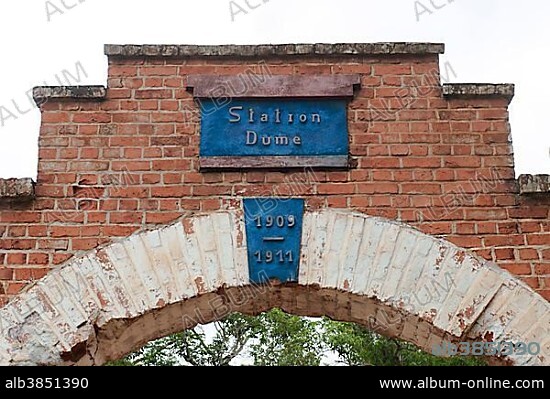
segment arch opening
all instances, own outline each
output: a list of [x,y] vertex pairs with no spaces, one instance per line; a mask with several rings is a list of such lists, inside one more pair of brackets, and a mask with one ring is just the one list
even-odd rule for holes
[[[98,347],[95,359],[84,358],[82,364],[109,363],[122,359],[157,339],[165,338],[189,329],[206,326],[211,335],[218,331],[213,324],[235,314],[250,316],[261,316],[274,310],[280,310],[287,315],[305,317],[321,329],[320,334],[324,338],[312,339],[320,352],[315,352],[320,361],[328,361],[325,351],[330,353],[333,363],[338,356],[335,351],[327,346],[326,318],[331,319],[331,327],[344,327],[339,322],[356,324],[379,336],[413,344],[414,349],[425,353],[422,361],[428,361],[434,346],[446,342],[458,343],[457,339],[444,332],[435,329],[425,321],[407,315],[364,297],[334,290],[300,287],[296,285],[281,285],[275,282],[262,287],[246,287],[224,291],[203,298],[208,304],[204,312],[205,307],[190,303],[176,305],[177,310],[170,307],[140,320],[119,320],[100,329],[95,337],[94,347]],[[237,356],[243,360],[252,361],[249,342]],[[503,359],[491,359],[491,364],[506,364]],[[171,357],[177,358],[174,347],[170,345]],[[484,359],[476,359],[476,364],[485,364]],[[217,354],[225,353],[221,349],[214,347]],[[465,360],[464,356],[458,356],[459,360]],[[161,344],[153,350],[159,351]],[[264,338],[270,334],[263,332]],[[379,359],[387,362],[391,359]],[[256,295],[249,295],[253,290]],[[409,346],[405,350],[412,350]]]

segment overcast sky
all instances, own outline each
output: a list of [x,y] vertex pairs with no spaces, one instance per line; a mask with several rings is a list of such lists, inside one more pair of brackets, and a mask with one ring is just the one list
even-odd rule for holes
[[77,78],[77,67],[80,71],[80,81],[71,84],[106,84],[107,61],[103,53],[103,44],[231,44],[406,41],[444,42],[447,46],[441,62],[449,62],[456,74],[452,82],[516,83],[516,95],[510,109],[517,173],[550,173],[550,137],[548,81],[550,40],[550,3],[540,0],[420,0],[371,1],[367,0],[247,0],[228,1],[224,0],[183,1],[179,0],[132,1],[128,0],[27,0],[21,1],[10,0],[3,2],[0,14],[0,30],[2,41],[2,59],[0,69],[0,177],[36,177],[37,141],[40,119],[39,111],[33,108],[27,94],[32,86],[66,84],[67,71]]

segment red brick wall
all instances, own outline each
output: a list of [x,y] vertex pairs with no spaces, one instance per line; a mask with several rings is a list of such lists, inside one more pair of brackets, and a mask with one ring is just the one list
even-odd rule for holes
[[102,101],[76,99],[50,100],[41,106],[42,113],[36,200],[21,204],[0,203],[0,305],[32,280],[40,278],[52,267],[79,253],[132,233],[146,225],[167,223],[189,212],[209,211],[236,206],[236,197],[268,195],[305,197],[308,207],[352,208],[368,214],[404,221],[427,233],[443,237],[460,246],[471,249],[520,277],[546,298],[550,300],[550,196],[526,197],[517,193],[506,98],[494,96],[444,97],[439,82],[438,55],[391,55],[383,56],[312,58],[275,58],[264,61],[272,74],[322,74],[357,73],[362,75],[362,86],[349,106],[350,146],[353,168],[347,171],[304,171],[284,172],[254,171],[201,173],[198,169],[199,128],[197,115],[187,112],[197,108],[190,93],[185,89],[188,74],[236,75],[251,69],[259,72],[258,60],[201,58],[182,60],[174,59],[110,58],[107,98]]

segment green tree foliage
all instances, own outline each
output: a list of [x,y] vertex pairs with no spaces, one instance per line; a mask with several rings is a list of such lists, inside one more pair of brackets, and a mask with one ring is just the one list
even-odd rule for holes
[[323,345],[318,327],[320,323],[309,319],[290,315],[278,309],[273,309],[272,311],[261,314],[258,318],[262,327],[254,342],[250,345],[251,353],[255,365],[270,366],[315,366],[320,364],[323,351]]
[[251,338],[255,337],[260,331],[262,326],[258,318],[236,313],[214,324],[215,333],[212,339],[208,340],[203,328],[197,327],[151,342],[124,360],[134,365],[169,366],[185,365],[202,366],[228,366],[232,360],[242,352]]
[[235,313],[221,321],[214,323],[214,332],[208,338],[203,328],[198,327],[151,342],[136,352],[110,365],[139,365],[170,366],[181,365],[196,365],[225,366],[230,365],[240,354],[253,361],[253,365],[280,366],[296,365],[309,366],[320,365],[325,355],[332,359],[336,357],[338,363],[352,366],[373,365],[379,366],[402,365],[485,365],[481,358],[465,358],[460,356],[451,358],[439,358],[421,351],[412,344],[393,339],[386,338],[356,324],[333,321],[327,318],[316,320],[290,315],[276,308],[256,317]]
[[437,357],[422,351],[413,345],[399,340],[386,338],[354,323],[337,322],[327,319],[323,320],[324,333],[323,338],[328,348],[338,354],[339,361],[346,365],[355,366],[369,365],[378,366],[418,366],[485,365],[484,359],[458,356],[449,358]]
[[196,329],[188,330],[176,335],[179,339],[174,344],[174,351],[189,364],[196,366],[202,365],[221,366],[228,366],[233,359],[242,353],[250,339],[256,336],[261,328],[261,323],[257,318],[236,313],[231,315],[222,321],[214,323],[215,330],[215,334],[211,342],[207,344],[207,340],[204,331]]

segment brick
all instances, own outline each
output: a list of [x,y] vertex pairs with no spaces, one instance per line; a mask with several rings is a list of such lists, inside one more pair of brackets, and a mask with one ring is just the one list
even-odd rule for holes
[[31,239],[0,239],[0,249],[11,250],[28,250],[33,249],[35,245],[35,241]]
[[484,244],[489,247],[496,246],[512,245],[511,246],[525,245],[525,237],[522,235],[499,235],[497,236],[488,236],[484,237]]
[[53,240],[48,239],[44,240],[39,240],[37,243],[37,248],[40,249],[67,250],[69,245],[69,244],[68,240]]
[[493,260],[493,256],[491,252],[491,250],[485,249],[481,250],[477,249],[479,250],[474,250],[475,253],[480,256],[486,260],[491,261]]
[[58,226],[54,225],[49,227],[49,233],[50,237],[58,238],[65,237],[78,237],[80,234],[80,227],[76,226]]
[[180,213],[174,212],[171,212],[167,213],[147,213],[146,216],[146,223],[152,223],[159,224],[159,223],[163,224],[172,222],[177,219],[181,217],[183,215]]
[[373,169],[396,168],[400,168],[400,161],[398,158],[378,157],[374,157],[372,158],[362,159],[360,165],[362,168]]
[[507,110],[503,108],[501,109],[485,109],[479,110],[478,109],[476,118],[483,120],[502,119],[506,119],[507,117]]
[[120,77],[137,76],[138,67],[133,66],[111,65],[109,67],[109,76],[112,77]]
[[466,217],[470,220],[506,220],[506,209],[489,209],[485,208],[483,209],[466,209]]
[[374,75],[386,76],[389,75],[410,75],[412,72],[411,65],[403,65],[391,64],[387,65],[381,64],[383,65],[374,65]]
[[[144,184],[155,184],[160,183],[161,179],[161,174],[157,173],[147,173],[142,175],[141,182]],[[170,184],[165,181],[163,182],[165,183]],[[179,180],[178,183],[180,182]]]
[[150,189],[146,187],[116,187],[109,190],[109,196],[117,198],[149,198]]
[[[362,197],[358,198],[356,197],[352,197],[352,202],[356,202],[359,207],[363,206],[368,207],[368,206],[377,207],[387,207],[391,206],[392,200],[393,199],[386,195],[373,195],[368,197]],[[364,202],[360,201],[364,199]]]
[[532,248],[522,248],[518,250],[519,254],[519,258],[522,260],[534,260],[538,261],[539,259],[539,255],[537,250]]
[[139,68],[139,72],[140,76],[168,76],[177,74],[177,66],[143,66]]
[[[66,192],[64,187],[60,185],[49,185],[43,184],[36,187],[35,191],[37,196],[42,197],[49,197],[62,198],[66,196]],[[37,214],[33,214],[34,219],[40,216]]]
[[[395,207],[396,208],[405,208],[409,206],[410,202],[410,196],[392,196],[390,202],[391,206]],[[406,211],[402,211],[403,214]]]
[[539,288],[541,288],[540,280],[536,277],[521,277],[521,280],[533,289],[536,290]]
[[80,151],[80,157],[84,159],[97,159],[99,156],[99,149],[95,148],[82,148]]
[[87,238],[85,239],[72,239],[71,242],[71,249],[76,251],[85,250],[89,250],[93,249],[97,247],[99,243],[98,239]]
[[72,256],[71,254],[59,253],[54,253],[53,256],[52,262],[54,265],[58,265],[63,263],[70,259]]
[[111,212],[109,215],[109,222],[113,224],[141,224],[143,220],[143,212]]
[[[391,181],[394,175],[392,171],[378,170],[376,170],[372,172],[372,180],[377,181]],[[404,180],[409,181],[410,177],[407,176],[406,179],[401,179]]]
[[389,147],[385,145],[372,145],[368,147],[368,152],[369,156],[384,156],[389,155]]
[[15,295],[17,294],[25,287],[26,283],[16,282],[18,283],[9,283],[7,287],[6,293],[9,295]]
[[49,269],[45,268],[16,268],[15,271],[15,277],[17,280],[28,281],[32,281],[37,280],[41,278],[46,275]]
[[506,222],[508,223],[498,223],[498,233],[501,234],[515,234],[520,232],[518,228],[518,223],[510,222]]
[[135,90],[135,98],[139,100],[140,99],[164,99],[173,98],[173,92],[172,90],[164,89],[151,89],[147,90],[142,89],[138,90]]
[[234,192],[236,196],[251,197],[281,196],[296,195],[294,187],[286,185],[284,186],[277,186],[275,189],[272,185],[262,184],[255,184],[253,185],[236,185],[234,188]]
[[441,159],[437,157],[431,157],[415,158],[409,157],[402,160],[404,168],[437,168],[441,167]]
[[[535,265],[535,274],[540,275],[550,275],[550,263],[541,263],[543,264],[539,264]],[[545,257],[544,259],[547,260],[549,259]]]
[[391,155],[396,156],[405,156],[410,154],[411,151],[408,145],[393,145],[391,146],[390,147],[390,151]]
[[413,194],[441,194],[441,185],[432,183],[410,183],[406,184],[402,184],[401,189],[402,193]]
[[65,123],[69,122],[69,113],[65,112],[46,112],[42,114],[42,122],[43,124],[52,123]]
[[143,85],[143,79],[139,78],[123,78],[125,79],[121,79],[121,87],[123,87],[133,89],[141,88]]
[[12,280],[13,278],[13,269],[9,268],[0,267],[0,281],[3,280]]
[[133,233],[137,230],[138,226],[127,226],[111,225],[107,225],[102,227],[102,231],[103,235],[110,237],[123,237],[128,236]]
[[488,144],[501,143],[508,143],[510,140],[510,134],[508,133],[487,133],[482,136],[483,142]]
[[451,181],[455,179],[455,172],[452,170],[447,170],[444,169],[440,170],[435,170],[434,173],[434,179],[438,181]]
[[[248,172],[245,177],[245,180],[250,183],[263,183],[265,180],[265,174],[261,172]],[[204,176],[204,182],[206,183],[210,182],[208,181],[211,177],[211,176],[208,175]],[[221,177],[222,176],[218,177],[219,181],[221,181]]]
[[129,113],[117,113],[112,115],[112,122],[115,123],[148,123],[152,121],[151,115],[149,113],[131,112]]
[[184,136],[183,137],[177,136],[170,136],[166,137],[152,137],[151,140],[151,145],[156,146],[177,146],[188,145],[189,143],[189,138]]
[[429,170],[418,170],[413,172],[413,179],[416,181],[429,181],[433,180],[433,172]]
[[448,236],[447,239],[458,246],[463,247],[468,249],[471,248],[479,248],[483,246],[482,244],[482,240],[480,237],[466,236]]
[[25,253],[8,253],[7,256],[7,264],[10,265],[23,265],[27,263],[27,254]]
[[356,192],[359,194],[395,194],[399,192],[399,186],[394,183],[362,183],[356,185]]
[[155,88],[162,87],[163,83],[163,79],[158,77],[154,78],[150,77],[148,77],[144,79],[144,87],[151,88]]
[[166,173],[162,175],[162,182],[167,185],[180,184],[183,182],[183,175],[180,173]]
[[478,222],[476,226],[476,230],[478,234],[497,234],[497,224],[494,222],[489,221],[485,222]]
[[150,161],[112,161],[111,167],[113,171],[149,171],[152,169]]
[[34,223],[40,221],[40,213],[36,212],[19,212],[13,211],[15,212],[0,212],[0,223]]
[[104,113],[82,113],[80,114],[75,114],[73,117],[73,123],[109,123],[113,120],[111,115]]
[[432,204],[432,200],[430,196],[429,196],[416,195],[411,197],[411,206],[415,208],[430,207]]
[[462,167],[465,168],[476,168],[481,166],[481,159],[473,157],[467,156],[469,157],[463,157],[453,156],[444,158],[443,163],[443,167],[456,168]]
[[317,188],[319,194],[344,194],[346,195],[355,193],[355,185],[351,184],[340,184],[333,183],[329,184],[319,184]]
[[502,263],[502,267],[506,270],[513,274],[518,276],[531,275],[532,272],[531,267],[529,263]]
[[497,260],[512,260],[515,258],[514,249],[512,248],[499,248],[495,249],[495,256]]
[[550,245],[550,235],[549,233],[543,234],[531,234],[526,236],[527,238],[527,244],[530,245]]
[[27,263],[30,265],[42,265],[47,266],[49,263],[49,255],[46,253],[29,253],[28,256]]
[[[158,197],[163,198],[172,197],[176,197],[191,196],[191,187],[182,185],[175,185],[173,186],[155,187],[151,188],[151,195],[153,198]],[[224,191],[218,189],[220,188],[206,186],[211,191]],[[214,195],[212,194],[201,194],[204,195]],[[194,187],[192,188],[196,189],[199,187]],[[199,193],[195,195],[200,195]]]
[[510,218],[516,218],[520,219],[524,218],[535,219],[547,219],[549,216],[549,207],[530,207],[516,208],[512,208],[508,210],[508,214]]
[[452,232],[452,224],[449,222],[435,222],[426,226],[423,230],[426,234],[437,235],[447,234],[451,234]]
[[221,205],[219,199],[204,199],[201,203],[201,210],[206,212],[209,211],[215,211],[219,210]]
[[143,100],[138,103],[139,107],[140,110],[145,111],[154,110],[158,110],[159,108],[159,101],[157,100]]
[[109,162],[103,161],[78,161],[70,164],[69,170],[79,172],[88,172],[101,171],[108,170],[109,166]]

